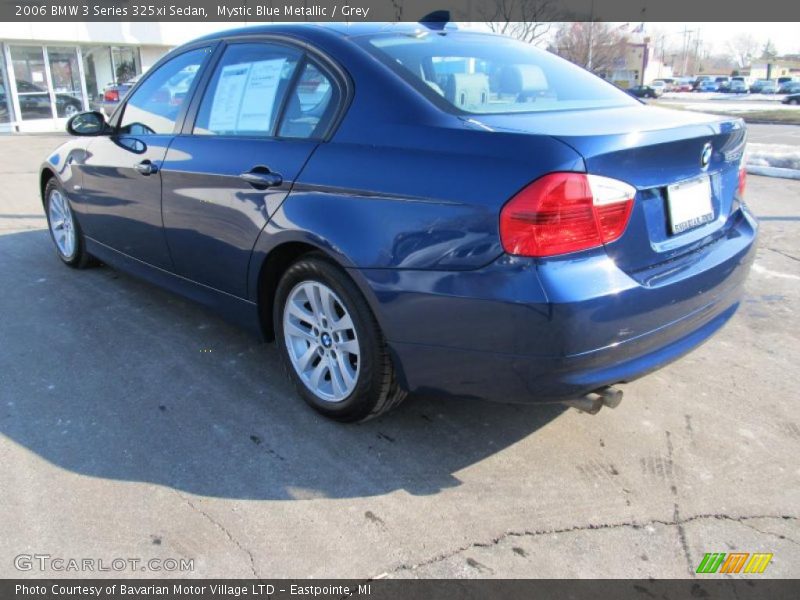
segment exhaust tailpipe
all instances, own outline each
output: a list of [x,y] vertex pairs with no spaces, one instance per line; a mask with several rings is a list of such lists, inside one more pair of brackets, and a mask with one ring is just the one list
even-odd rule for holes
[[604,405],[610,408],[615,408],[621,403],[623,396],[623,391],[616,387],[610,386],[595,391],[575,399],[563,401],[562,403],[583,412],[593,415],[598,413]]

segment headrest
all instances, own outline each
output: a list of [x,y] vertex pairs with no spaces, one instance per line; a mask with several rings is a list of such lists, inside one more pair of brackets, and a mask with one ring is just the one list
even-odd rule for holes
[[452,74],[448,75],[445,93],[447,99],[456,106],[460,108],[466,108],[487,105],[489,96],[489,80],[487,75],[483,73],[476,73],[474,74]]
[[505,67],[501,70],[500,77],[500,92],[507,94],[519,94],[543,91],[548,90],[548,84],[545,74],[538,65],[513,65]]

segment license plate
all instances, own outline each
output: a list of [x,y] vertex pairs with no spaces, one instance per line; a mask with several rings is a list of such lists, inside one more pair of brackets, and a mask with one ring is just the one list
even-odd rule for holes
[[708,177],[704,177],[670,185],[667,189],[667,196],[671,229],[673,234],[681,233],[714,220],[714,212],[712,204],[710,181]]

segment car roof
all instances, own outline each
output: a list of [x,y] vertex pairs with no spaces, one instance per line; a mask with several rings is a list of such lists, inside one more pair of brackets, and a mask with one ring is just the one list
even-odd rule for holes
[[[392,32],[403,33],[413,33],[425,28],[425,25],[418,23],[399,22],[395,23],[365,22],[358,23],[302,23],[268,24],[238,28],[220,31],[199,38],[194,41],[209,41],[230,38],[263,34],[274,34],[297,35],[313,38],[329,36],[342,37],[346,38]],[[453,31],[452,26],[448,26],[447,31]]]

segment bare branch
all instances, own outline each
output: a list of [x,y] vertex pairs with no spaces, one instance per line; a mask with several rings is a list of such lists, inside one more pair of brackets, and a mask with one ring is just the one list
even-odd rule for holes
[[559,13],[558,0],[488,0],[481,4],[478,12],[491,31],[512,37],[528,43],[533,43],[549,33],[553,21]]

